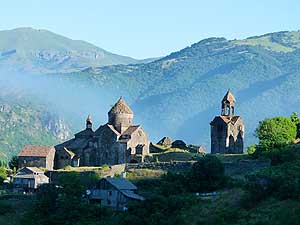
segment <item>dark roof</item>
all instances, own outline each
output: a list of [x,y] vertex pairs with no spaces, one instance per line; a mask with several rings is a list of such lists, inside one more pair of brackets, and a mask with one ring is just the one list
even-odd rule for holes
[[19,173],[22,172],[20,173],[25,172],[40,173],[44,173],[42,170],[36,167],[25,167],[21,169],[17,172]]
[[65,146],[64,149],[70,156],[72,159],[75,155],[75,153],[70,150],[68,150]]
[[170,137],[164,137],[156,144],[163,145],[171,145],[173,141]]
[[21,151],[18,156],[25,156],[42,157],[47,157],[51,150],[55,150],[53,146],[41,146],[25,145]]
[[240,116],[218,116],[216,117],[215,117],[213,121],[210,123],[212,124],[218,121],[219,120],[220,120],[227,124],[231,123],[234,124],[240,119]]
[[126,197],[137,200],[143,201],[144,199],[143,197],[139,195],[134,193],[133,191],[127,190],[121,190],[121,193],[125,195]]
[[120,98],[111,109],[109,112],[110,115],[110,113],[114,113],[118,114],[120,113],[129,114],[133,114],[133,112],[122,98]]
[[92,129],[87,129],[83,130],[75,134],[75,138],[76,137],[82,136],[80,137],[84,136],[91,137],[95,134],[94,133]]
[[234,96],[230,90],[231,89],[229,89],[223,98],[223,100],[221,101],[225,102],[226,101],[231,102],[235,102],[236,101]]
[[115,129],[113,125],[109,124],[105,124],[117,135],[120,136],[121,134]]
[[171,144],[174,145],[186,145],[186,143],[184,141],[180,140],[176,140]]
[[116,189],[121,190],[136,190],[137,188],[136,186],[126,179],[124,178],[112,178],[108,177],[106,178],[102,178],[104,179],[116,188]]

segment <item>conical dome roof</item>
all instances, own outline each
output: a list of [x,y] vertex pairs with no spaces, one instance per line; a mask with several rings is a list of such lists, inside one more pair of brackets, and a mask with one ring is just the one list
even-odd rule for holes
[[122,98],[122,96],[115,104],[111,109],[109,112],[110,115],[111,113],[118,114],[123,114],[121,113],[128,114],[133,114],[133,112]]
[[230,90],[230,88],[225,95],[222,101],[222,102],[226,102],[227,101],[231,103],[234,103],[236,101],[234,96]]
[[92,119],[91,115],[88,115],[87,119],[86,120],[87,123],[92,123]]

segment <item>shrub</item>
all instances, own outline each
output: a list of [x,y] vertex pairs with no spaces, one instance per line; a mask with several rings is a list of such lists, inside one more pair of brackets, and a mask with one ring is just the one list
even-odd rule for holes
[[293,199],[300,200],[300,162],[296,161],[297,162],[289,162],[285,163],[262,170],[257,173],[246,176],[246,183],[245,188],[247,192],[246,200],[244,198],[244,202],[248,206],[254,205],[258,202],[268,197],[272,196],[281,200],[286,199]]
[[3,182],[7,177],[6,168],[2,167],[0,167],[0,184],[4,183]]
[[221,187],[225,180],[224,167],[223,163],[215,156],[211,155],[204,155],[206,156],[200,158],[196,163],[194,163],[190,174],[189,177],[189,186],[192,191],[202,192],[205,191],[211,191],[216,190],[216,189]]
[[250,145],[247,149],[248,156],[249,155],[251,155],[255,153],[256,151],[256,146],[257,145],[254,144]]
[[8,164],[10,169],[14,170],[18,170],[18,157],[17,156],[13,156],[9,162],[9,164]]

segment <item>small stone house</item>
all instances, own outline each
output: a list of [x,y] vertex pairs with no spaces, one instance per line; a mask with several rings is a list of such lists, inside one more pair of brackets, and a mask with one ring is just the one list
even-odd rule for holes
[[38,167],[45,168],[48,170],[52,170],[54,166],[55,148],[51,146],[41,146],[25,145],[21,151],[18,156],[18,164],[19,168],[28,167]]
[[99,182],[96,189],[91,190],[90,193],[89,197],[90,201],[98,202],[103,206],[111,207],[117,210],[119,210],[123,211],[127,209],[128,202],[131,201],[142,201],[145,199],[144,198],[136,193],[137,189],[137,187],[125,178],[104,178],[99,181]]
[[13,186],[15,190],[20,191],[31,192],[37,190],[40,185],[49,183],[49,179],[48,177],[44,175],[44,172],[36,167],[25,167],[21,169],[17,172],[17,173],[13,178]]
[[173,140],[169,137],[164,137],[156,144],[161,145],[167,147],[171,147],[171,146],[173,142]]
[[172,144],[172,146],[170,147],[175,148],[183,149],[187,148],[187,146],[185,142],[181,140],[175,140]]

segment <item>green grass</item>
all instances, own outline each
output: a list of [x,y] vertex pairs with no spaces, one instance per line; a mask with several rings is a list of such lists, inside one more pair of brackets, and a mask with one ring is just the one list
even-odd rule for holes
[[175,149],[171,149],[161,153],[156,153],[152,154],[153,158],[158,160],[158,162],[162,162],[179,161],[192,161],[196,160],[199,155],[197,154],[191,153],[185,150]]
[[262,36],[262,37],[246,39],[242,40],[237,40],[233,41],[234,44],[239,45],[244,45],[257,46],[261,46],[269,50],[271,50],[277,52],[285,52],[285,53],[293,51],[294,49],[283,45],[275,42],[272,42],[269,36]]
[[143,169],[132,169],[134,170],[129,170],[126,174],[126,178],[127,178],[134,181],[134,180],[149,179],[160,178],[164,173],[165,175],[166,171],[159,170]]

